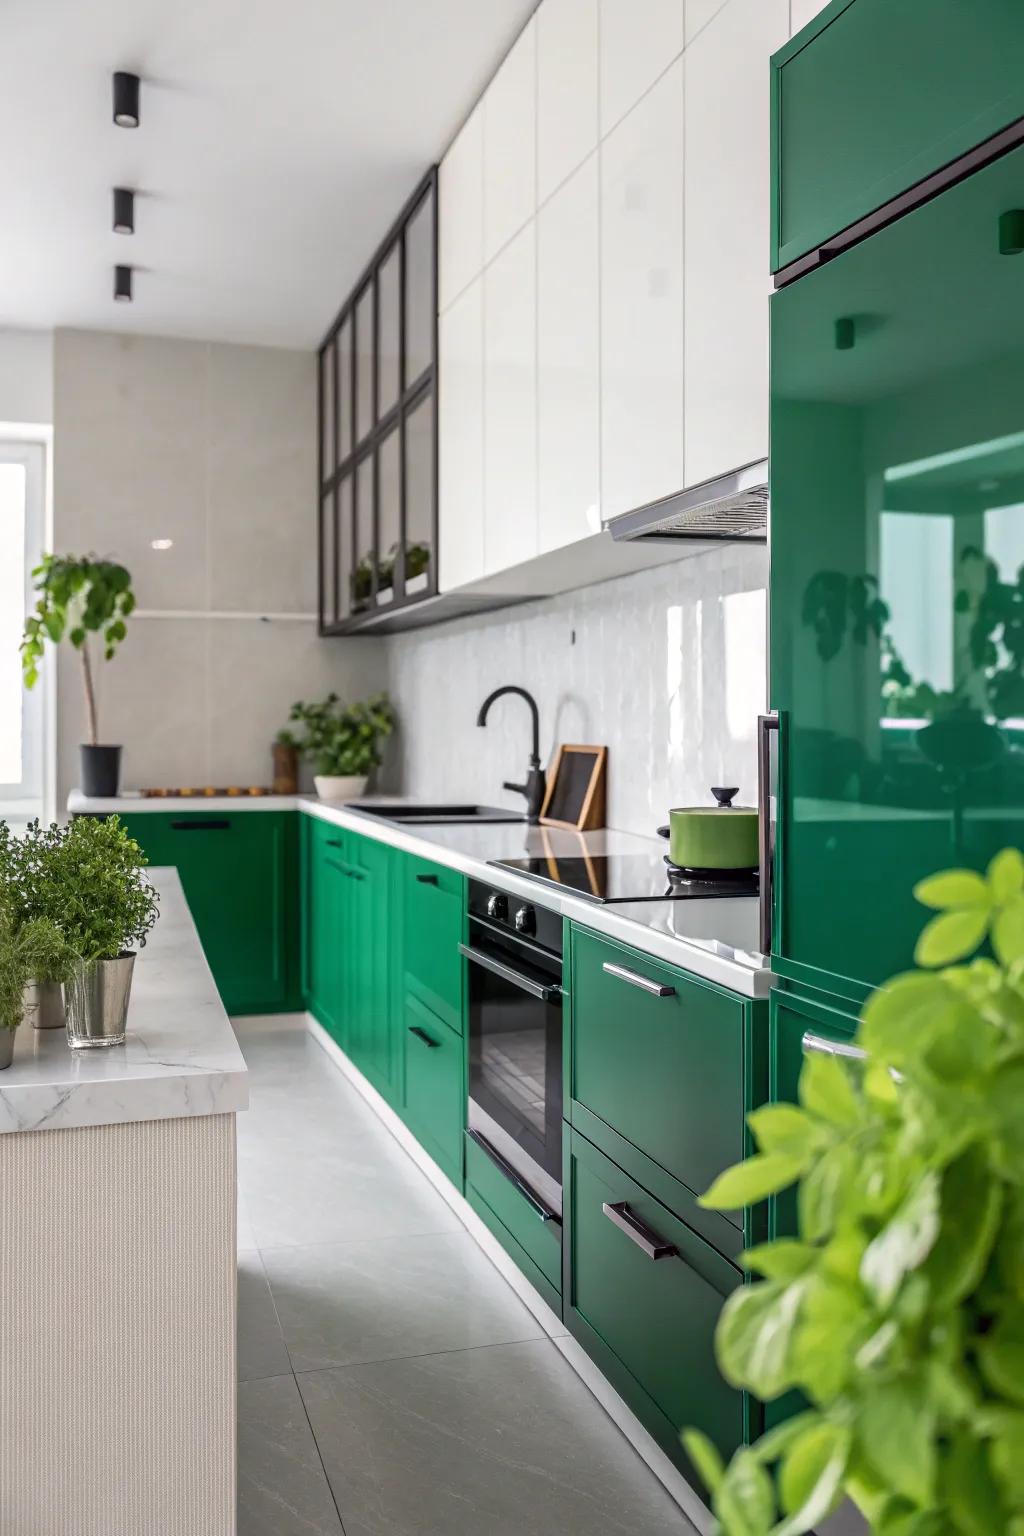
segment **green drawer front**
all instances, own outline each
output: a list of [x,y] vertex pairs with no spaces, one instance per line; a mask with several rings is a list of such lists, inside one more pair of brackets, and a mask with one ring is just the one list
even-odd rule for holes
[[774,267],[786,265],[1024,115],[1024,37],[1019,0],[837,0],[773,59]]
[[301,1007],[298,968],[298,829],[296,812],[252,811],[189,811],[132,813],[121,819],[153,865],[175,865],[225,1009],[230,1013],[261,1012]]
[[[677,1438],[685,1426],[704,1429],[726,1458],[745,1439],[744,1395],[724,1383],[714,1358],[713,1335],[724,1298],[743,1280],[739,1272],[579,1134],[571,1131],[569,1171],[571,1280],[567,1322],[586,1346],[596,1337],[619,1366],[612,1379],[662,1445],[682,1465],[685,1459]],[[654,1260],[604,1210],[623,1204],[650,1236],[675,1247],[676,1253]],[[599,1349],[598,1365],[606,1363]]]
[[542,1217],[513,1185],[482,1148],[467,1135],[465,1150],[467,1185],[473,1187],[554,1289],[560,1293],[562,1284],[561,1267],[562,1261],[561,1224]]
[[415,997],[406,994],[403,1013],[405,1066],[405,1118],[425,1149],[461,1190],[462,1186],[462,1147],[465,1118],[464,1050],[462,1038]]
[[445,867],[413,856],[404,856],[401,876],[405,989],[417,996],[449,1025],[460,1032],[463,1028],[462,991],[463,964],[458,948],[463,929],[465,897],[463,876]]
[[313,850],[320,851],[329,848],[343,856],[347,851],[347,845],[350,835],[343,829],[319,817],[309,817]]
[[[638,953],[574,926],[572,944],[572,1097],[693,1191],[700,1195],[723,1169],[744,1155],[744,1003]],[[673,989],[668,996],[654,996],[638,985],[638,981]],[[607,972],[606,965],[625,969],[634,982]],[[742,1212],[730,1218],[742,1226]]]

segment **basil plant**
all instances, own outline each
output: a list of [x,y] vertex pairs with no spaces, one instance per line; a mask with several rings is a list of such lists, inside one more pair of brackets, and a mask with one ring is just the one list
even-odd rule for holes
[[1007,848],[981,873],[953,869],[923,881],[914,895],[937,914],[925,925],[914,956],[920,970],[899,976],[868,1000],[855,1039],[866,1055],[863,1064],[809,1054],[802,1069],[798,1105],[769,1104],[748,1117],[758,1153],[722,1174],[701,1202],[712,1209],[735,1209],[797,1185],[798,1234],[750,1249],[742,1263],[756,1280],[732,1293],[721,1314],[715,1342],[725,1379],[769,1402],[795,1390],[803,1407],[725,1465],[706,1436],[688,1430],[683,1442],[710,1491],[719,1529],[731,1536],[796,1536],[812,1530],[847,1498],[878,1536],[1024,1536],[1024,856]]

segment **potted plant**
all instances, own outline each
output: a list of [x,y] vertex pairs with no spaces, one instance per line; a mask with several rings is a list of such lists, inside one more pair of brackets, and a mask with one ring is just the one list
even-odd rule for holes
[[41,974],[63,974],[69,965],[68,947],[61,931],[47,919],[38,917],[19,924],[16,907],[7,889],[0,891],[0,1070],[11,1066],[16,1030],[22,1020],[24,991],[30,977]]
[[[766,1105],[748,1118],[759,1152],[720,1176],[701,1202],[712,1209],[737,1209],[798,1184],[799,1232],[744,1253],[744,1268],[761,1279],[732,1293],[719,1318],[715,1349],[727,1380],[770,1402],[795,1389],[806,1406],[724,1465],[708,1439],[691,1431],[684,1438],[691,1458],[711,1492],[720,1530],[732,1536],[802,1536],[848,1499],[877,1536],[1017,1536],[1024,1524],[1024,856],[1012,847],[994,858],[985,874],[950,870],[921,882],[914,894],[938,914],[924,927],[914,955],[920,970],[897,977],[868,1000],[857,1031],[862,1063],[809,1054],[802,1070],[799,1105]],[[992,950],[967,960],[987,940]]]
[[[15,837],[7,823],[0,823],[0,882],[15,926],[19,927],[35,919],[46,918],[60,928],[62,914],[59,900],[51,903],[53,910],[47,910],[41,896],[48,887],[45,876],[48,863],[64,834],[55,822],[44,829],[36,819],[30,822],[23,837]],[[33,970],[24,987],[23,1012],[25,1022],[38,1029],[65,1028],[65,1016],[62,985],[71,975],[68,951],[63,954],[53,952],[40,958],[54,962],[49,969]]]
[[116,815],[103,819],[83,815],[72,820],[49,858],[39,889],[40,910],[60,913],[61,930],[78,961],[65,989],[68,1039],[72,1048],[105,1047],[124,1041],[136,945],[142,947],[158,916],[158,896],[145,874],[145,858],[138,844],[125,831]]
[[105,660],[110,661],[126,633],[125,621],[136,606],[129,573],[123,565],[89,556],[82,558],[47,554],[33,572],[37,597],[35,611],[27,618],[21,646],[24,685],[30,690],[36,683],[46,639],[57,645],[65,634],[80,656],[90,742],[80,746],[83,793],[91,797],[112,797],[118,793],[121,745],[100,744],[89,640],[90,634],[102,634]]
[[273,779],[272,786],[274,794],[288,795],[295,794],[298,788],[298,746],[294,734],[285,728],[278,732],[272,746]]
[[290,719],[303,725],[306,732],[297,740],[300,754],[314,760],[316,793],[323,799],[355,799],[365,792],[369,773],[380,763],[380,742],[390,734],[394,725],[394,714],[386,694],[380,694],[350,706],[343,706],[333,691],[322,702],[309,704],[299,701],[291,707]]

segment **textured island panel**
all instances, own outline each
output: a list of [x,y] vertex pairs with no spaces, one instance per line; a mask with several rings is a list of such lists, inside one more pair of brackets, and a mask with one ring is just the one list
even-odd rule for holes
[[224,1114],[0,1136],[0,1470],[0,1531],[44,1536],[235,1536],[235,1194],[235,1116]]

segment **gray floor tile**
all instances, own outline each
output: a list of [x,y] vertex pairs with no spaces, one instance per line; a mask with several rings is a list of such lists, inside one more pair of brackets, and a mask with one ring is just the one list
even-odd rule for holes
[[238,1390],[239,1459],[237,1536],[344,1536],[293,1375],[242,1383]]
[[467,1232],[265,1251],[264,1263],[294,1370],[299,1371],[543,1337],[545,1332],[483,1254]]
[[611,1536],[682,1536],[693,1528],[552,1345],[547,1341],[485,1347],[461,1352],[320,1371],[299,1377],[299,1383],[348,1536]]
[[274,1303],[258,1250],[239,1250],[238,1263],[237,1371],[239,1382],[288,1374],[292,1367]]

